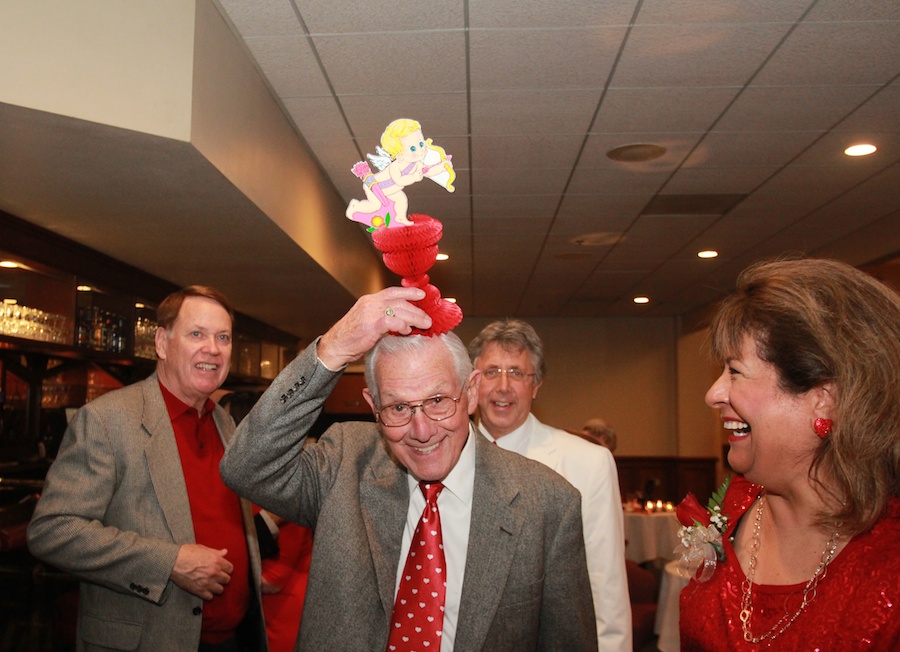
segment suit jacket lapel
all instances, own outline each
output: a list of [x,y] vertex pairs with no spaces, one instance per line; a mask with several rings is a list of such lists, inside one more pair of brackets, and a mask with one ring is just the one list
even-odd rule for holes
[[360,499],[362,514],[370,544],[378,589],[386,613],[390,614],[393,609],[394,598],[402,537],[409,504],[409,493],[406,472],[395,463],[385,450],[383,454],[378,454],[368,468],[368,474],[360,486]]
[[174,541],[178,543],[194,543],[195,539],[189,501],[174,433],[158,383],[157,375],[154,373],[143,383],[144,411],[141,424],[150,437],[145,452],[151,480],[158,501]]
[[522,526],[522,517],[511,506],[518,491],[502,459],[502,453],[481,435],[476,440],[476,472],[467,558],[458,621],[466,624],[457,631],[456,647],[460,649],[482,649],[491,624],[494,619],[511,568],[517,538]]
[[226,447],[229,442],[235,429],[234,421],[226,411],[217,405],[214,409],[212,416],[217,428],[220,438]]
[[559,451],[556,445],[555,439],[538,421],[535,416],[530,413],[524,426],[527,430],[527,453],[526,457],[542,463],[552,469],[557,470],[559,463]]

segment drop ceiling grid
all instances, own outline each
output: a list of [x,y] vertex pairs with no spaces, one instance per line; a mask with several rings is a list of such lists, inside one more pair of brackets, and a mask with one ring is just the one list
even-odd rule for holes
[[[897,73],[897,63],[900,59],[900,41],[897,37],[900,20],[867,21],[814,22],[807,20],[800,23],[787,41],[772,57],[754,81],[757,84],[774,86],[789,85],[805,86],[812,85],[883,85]],[[878,51],[883,55],[873,60],[872,51]],[[828,43],[830,47],[822,48],[821,43]]]
[[848,86],[831,85],[827,86],[761,86],[757,85],[746,89],[714,127],[717,132],[819,132],[827,130],[857,109],[873,92],[877,87],[860,85]]
[[469,44],[471,91],[494,90],[529,90],[538,89],[551,91],[589,89],[602,89],[608,77],[620,44],[626,32],[626,26],[589,28],[471,31]]
[[[747,251],[788,220],[802,219],[823,204],[822,189],[837,190],[860,182],[860,174],[841,168],[820,170],[819,183],[792,169],[825,148],[821,135],[835,124],[871,123],[866,113],[895,124],[896,91],[877,92],[892,64],[883,63],[864,80],[841,85],[817,79],[822,64],[808,60],[807,44],[832,33],[844,35],[846,12],[831,3],[790,0],[710,5],[702,0],[575,3],[562,12],[556,3],[542,1],[390,2],[377,18],[355,13],[366,5],[356,0],[335,7],[324,2],[297,5],[337,96],[326,102],[315,80],[303,86],[285,70],[267,74],[285,89],[282,100],[345,198],[359,194],[359,182],[345,173],[347,151],[372,152],[386,123],[401,114],[422,120],[425,133],[452,154],[468,184],[443,202],[426,202],[445,223],[445,245],[469,250],[455,258],[471,264],[471,285],[478,294],[508,264],[531,280],[519,302],[525,304],[546,278],[555,277],[556,291],[584,280],[583,262],[556,258],[574,248],[572,237],[598,231],[626,232],[626,241],[603,254],[601,268],[614,266],[650,268],[649,282],[677,264],[696,241],[732,238],[726,248]],[[760,194],[700,229],[645,230],[638,213],[657,194],[741,194],[755,191]],[[670,149],[662,159],[640,165],[611,162],[605,152],[629,142],[655,142]],[[259,41],[250,48],[286,65],[306,55],[300,47]],[[381,61],[399,61],[388,83],[369,72]],[[838,75],[850,77],[867,53],[854,49]],[[892,16],[874,27],[875,43],[895,47],[880,38],[896,26]],[[774,196],[789,182],[800,184],[787,202]],[[327,116],[340,106],[351,130]],[[783,84],[786,67],[798,78],[820,81]],[[864,104],[873,93],[882,106]],[[418,206],[426,205],[422,195],[411,194]],[[778,219],[767,219],[766,210],[777,210]],[[300,48],[293,57],[280,49]]]
[[615,87],[693,87],[743,87],[784,37],[791,25],[776,23],[754,24],[718,24],[691,24],[637,25],[632,29],[611,83]]
[[621,87],[613,85],[608,89],[596,121],[591,128],[591,134],[601,134],[607,132],[624,135],[634,134],[637,140],[642,132],[654,135],[684,132],[703,132],[709,127],[740,91],[740,87],[679,87],[670,85],[654,87]]

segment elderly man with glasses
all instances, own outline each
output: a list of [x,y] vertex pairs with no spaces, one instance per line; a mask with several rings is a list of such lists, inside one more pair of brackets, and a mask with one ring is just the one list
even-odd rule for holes
[[620,652],[632,650],[632,624],[625,566],[623,518],[616,466],[610,451],[564,431],[542,424],[530,411],[543,381],[545,366],[542,341],[530,325],[520,320],[507,319],[488,324],[469,345],[469,352],[481,377],[478,393],[478,428],[485,438],[502,448],[540,462],[559,473],[581,492],[584,536],[595,614],[599,650]]
[[[480,373],[474,370],[465,347],[455,334],[407,335],[414,328],[429,331],[432,319],[412,303],[425,295],[419,288],[392,288],[361,298],[342,319],[282,371],[238,429],[220,467],[225,483],[260,506],[316,531],[308,587],[296,649],[372,651],[533,650],[596,650],[594,619],[581,525],[581,501],[574,488],[546,467],[500,449],[474,433],[469,417],[476,405]],[[345,365],[366,353],[366,397],[377,422],[335,423],[315,443],[305,439]]]

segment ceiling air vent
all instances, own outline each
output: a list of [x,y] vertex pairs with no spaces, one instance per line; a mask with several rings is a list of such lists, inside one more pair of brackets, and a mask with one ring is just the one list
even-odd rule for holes
[[612,246],[624,240],[625,236],[617,232],[596,232],[576,236],[569,241],[576,245],[590,247]]

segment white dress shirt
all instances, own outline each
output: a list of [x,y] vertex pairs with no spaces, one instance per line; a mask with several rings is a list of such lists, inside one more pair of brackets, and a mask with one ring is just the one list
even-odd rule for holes
[[[442,482],[444,487],[439,496],[438,501],[446,566],[446,582],[445,605],[440,652],[452,652],[458,623],[458,618],[467,554],[475,476],[475,445],[473,439],[476,435],[470,427],[470,435],[462,450],[456,465]],[[425,507],[425,497],[419,489],[419,482],[409,473],[410,502],[403,536],[395,590],[395,599],[414,533]]]
[[587,562],[597,624],[599,651],[604,652],[632,652],[632,621],[625,566],[625,544],[622,506],[615,462],[610,450],[561,430],[543,424],[530,413],[526,420],[519,428],[496,440],[479,423],[479,428],[483,435],[501,447],[542,463],[561,475],[580,491],[582,498],[582,513]]

